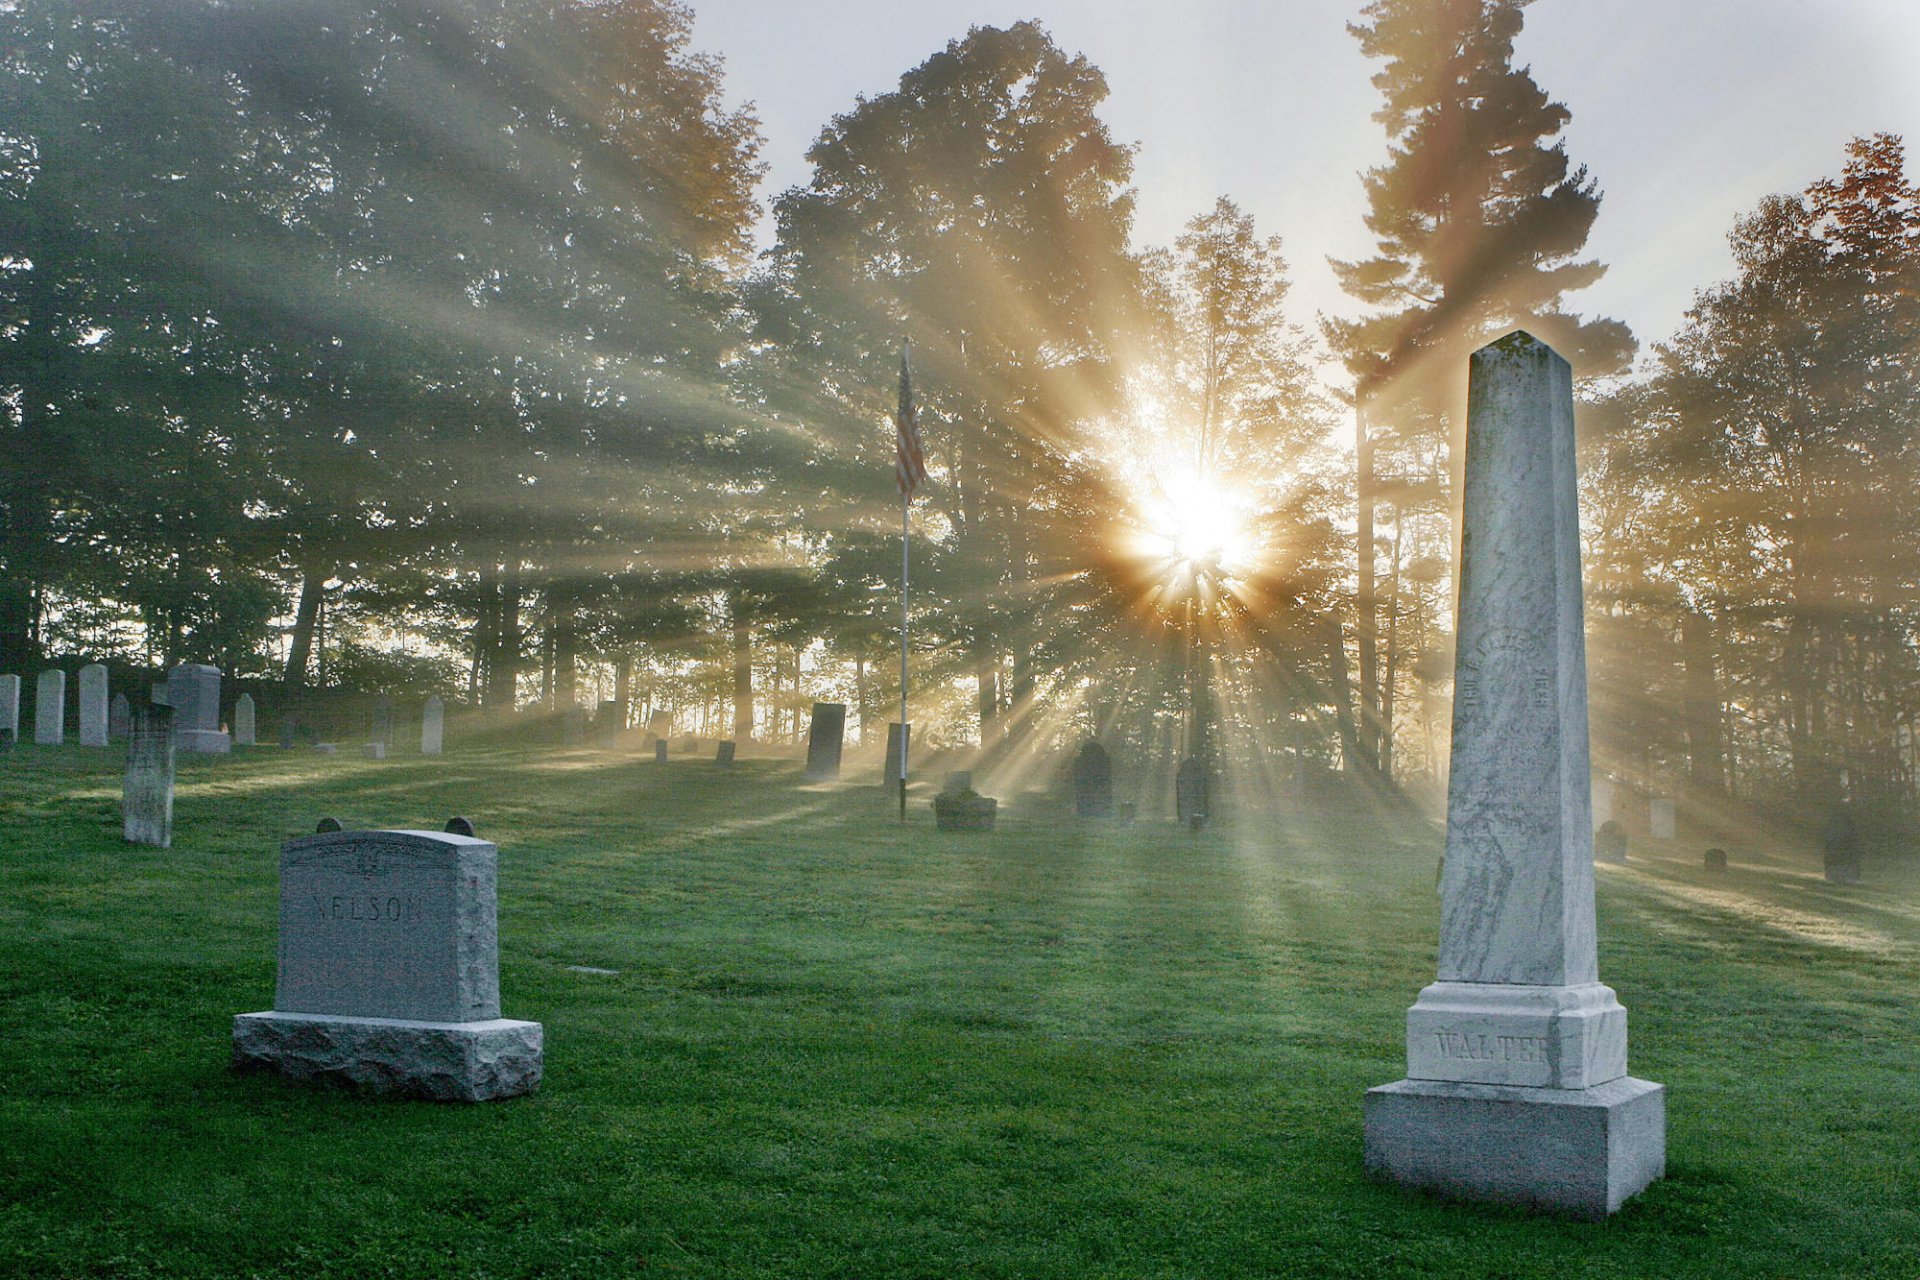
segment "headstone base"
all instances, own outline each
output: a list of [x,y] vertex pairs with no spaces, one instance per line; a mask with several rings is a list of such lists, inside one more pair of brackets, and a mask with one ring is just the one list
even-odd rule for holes
[[1601,982],[1558,987],[1489,983],[1435,982],[1422,990],[1407,1016],[1408,1075],[1411,1079],[1584,1090],[1627,1075],[1627,1014],[1612,989]]
[[215,730],[190,730],[180,729],[175,731],[176,750],[180,752],[207,754],[230,754],[232,746],[231,738],[228,733]]
[[1368,1090],[1365,1097],[1365,1166],[1373,1176],[1458,1198],[1546,1208],[1596,1220],[1607,1216],[1665,1172],[1665,1103],[1664,1086],[1627,1076],[1583,1091],[1406,1080]]
[[295,1080],[362,1089],[373,1093],[445,1101],[480,1102],[531,1093],[540,1085],[543,1069],[543,1029],[540,1023],[506,1019],[456,1023],[266,1011],[235,1016],[231,1065],[238,1071],[274,1071]]

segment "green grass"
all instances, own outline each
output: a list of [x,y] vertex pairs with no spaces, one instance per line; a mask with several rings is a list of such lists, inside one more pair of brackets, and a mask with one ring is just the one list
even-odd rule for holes
[[[903,829],[878,786],[805,787],[787,762],[641,764],[591,752],[488,752],[375,762],[276,752],[182,763],[173,850],[137,849],[119,842],[117,753],[18,749],[0,767],[0,1273],[24,1276],[1166,1276],[1920,1276],[1920,1023],[1914,1008],[1920,893],[1907,870],[1876,866],[1863,888],[1828,887],[1788,851],[1733,845],[1734,871],[1711,879],[1697,869],[1700,841],[1600,872],[1602,972],[1631,1012],[1633,1073],[1669,1086],[1669,1176],[1604,1224],[1443,1201],[1370,1182],[1361,1171],[1361,1092],[1403,1075],[1403,1011],[1434,971],[1436,826],[1304,807],[1195,837],[1165,824],[1079,825],[1044,798],[1011,797],[994,835],[937,834],[922,796]],[[228,1071],[230,1017],[272,1004],[278,843],[329,813],[354,826],[438,826],[458,811],[500,845],[503,1012],[546,1024],[547,1079],[536,1097],[474,1107],[381,1101]]]

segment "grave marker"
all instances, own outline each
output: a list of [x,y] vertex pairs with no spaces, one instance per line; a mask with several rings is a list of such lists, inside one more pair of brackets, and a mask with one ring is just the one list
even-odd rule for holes
[[231,737],[219,729],[221,671],[217,667],[201,664],[181,664],[170,670],[165,687],[166,701],[175,711],[176,746],[179,751],[207,754],[225,754],[231,751]]
[[839,777],[847,707],[843,704],[816,702],[813,707],[808,738],[808,748],[804,777],[809,782],[834,781]]
[[62,746],[65,738],[65,698],[66,678],[63,670],[49,669],[42,672],[37,681],[35,716],[35,744],[45,746]]
[[1649,812],[1649,833],[1653,839],[1670,840],[1675,839],[1676,829],[1676,811],[1675,802],[1669,798],[1655,798],[1650,801]]
[[1476,352],[1471,361],[1454,713],[1438,976],[1407,1013],[1407,1079],[1367,1091],[1364,1158],[1369,1171],[1400,1183],[1473,1198],[1543,1206],[1601,1218],[1665,1172],[1665,1115],[1663,1086],[1627,1076],[1626,1012],[1597,975],[1589,753],[1571,373],[1566,362],[1531,336],[1517,332]]
[[103,664],[94,663],[82,667],[78,674],[78,704],[79,744],[84,747],[106,747],[109,740],[108,712],[109,692],[109,677],[107,668]]
[[293,839],[282,848],[278,977],[273,1010],[234,1018],[232,1063],[239,1070],[272,1070],[296,1079],[358,1086],[377,1092],[444,1100],[481,1101],[532,1092],[544,1069],[542,1025],[501,1018],[497,961],[497,847],[461,834],[418,831],[336,831]]
[[256,746],[257,734],[256,704],[250,694],[242,693],[236,700],[233,723],[233,745],[247,747]]
[[1083,744],[1073,763],[1073,778],[1077,816],[1085,818],[1107,818],[1113,814],[1112,772],[1110,755],[1098,741],[1089,740]]
[[736,753],[736,742],[728,740],[722,740],[717,745],[715,760],[717,764],[724,767],[730,767],[735,763]]
[[108,727],[110,739],[124,739],[128,737],[131,729],[131,705],[126,693],[115,693],[109,705]]
[[132,710],[122,799],[123,837],[127,842],[170,848],[175,774],[174,709],[150,704]]
[[883,774],[883,782],[886,787],[897,790],[901,779],[902,739],[904,734],[909,750],[911,746],[911,726],[892,721],[888,725]]

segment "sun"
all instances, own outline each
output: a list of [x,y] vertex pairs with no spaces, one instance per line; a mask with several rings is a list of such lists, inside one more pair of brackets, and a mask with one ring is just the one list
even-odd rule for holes
[[1139,552],[1176,573],[1230,577],[1242,575],[1254,566],[1257,550],[1249,525],[1250,507],[1245,497],[1194,473],[1179,473],[1156,477],[1140,501]]

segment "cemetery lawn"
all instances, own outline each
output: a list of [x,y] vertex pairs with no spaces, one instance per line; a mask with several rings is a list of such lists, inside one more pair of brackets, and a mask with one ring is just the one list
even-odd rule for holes
[[[1404,1011],[1434,971],[1438,826],[1332,799],[1194,837],[1166,822],[1077,824],[1054,799],[1008,795],[995,834],[937,834],[922,792],[903,828],[878,785],[804,786],[793,761],[746,759],[731,774],[690,756],[659,765],[597,752],[496,749],[376,762],[272,750],[182,762],[171,851],[125,847],[118,836],[119,752],[20,748],[0,764],[0,1276],[589,1277],[1920,1276],[1920,886],[1910,865],[1869,864],[1865,886],[1826,886],[1805,851],[1746,836],[1723,877],[1698,870],[1704,839],[1688,837],[1600,872],[1601,972],[1630,1011],[1632,1073],[1668,1086],[1669,1175],[1604,1224],[1445,1202],[1368,1181],[1361,1169],[1361,1092],[1403,1076]],[[459,812],[499,845],[503,1014],[545,1023],[546,1080],[537,1096],[475,1107],[375,1100],[228,1070],[230,1018],[273,1002],[278,843],[332,814],[351,826],[438,827]]]

